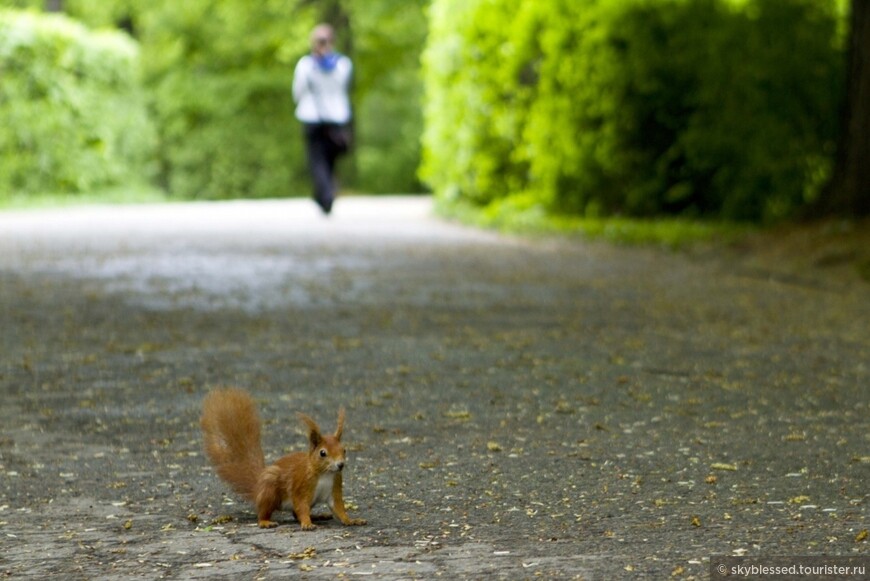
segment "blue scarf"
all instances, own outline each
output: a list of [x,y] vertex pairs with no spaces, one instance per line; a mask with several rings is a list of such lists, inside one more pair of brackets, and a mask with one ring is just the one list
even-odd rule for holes
[[341,56],[337,51],[323,55],[313,55],[320,69],[324,72],[330,72],[334,70]]

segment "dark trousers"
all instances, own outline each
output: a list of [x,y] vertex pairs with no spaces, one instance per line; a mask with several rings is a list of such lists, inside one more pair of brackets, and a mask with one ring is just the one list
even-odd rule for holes
[[334,175],[336,161],[341,154],[339,149],[330,138],[328,132],[328,124],[305,124],[304,129],[309,169],[313,183],[314,193],[314,198],[325,214],[330,213],[337,191],[337,186]]

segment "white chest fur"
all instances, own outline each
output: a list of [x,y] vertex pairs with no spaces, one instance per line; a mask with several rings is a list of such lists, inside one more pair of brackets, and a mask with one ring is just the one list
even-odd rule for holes
[[[335,474],[329,472],[320,476],[316,485],[313,498],[310,507],[312,508],[325,502],[331,510],[334,504],[332,493]],[[292,500],[288,498],[281,507],[285,510],[294,510]]]
[[325,502],[331,509],[333,505],[332,489],[333,488],[335,473],[325,473],[319,477],[312,502],[312,507]]

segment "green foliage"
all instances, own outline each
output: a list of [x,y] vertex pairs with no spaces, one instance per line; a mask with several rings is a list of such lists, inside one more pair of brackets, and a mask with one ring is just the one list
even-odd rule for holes
[[[149,111],[159,136],[158,182],[178,198],[278,197],[310,191],[300,123],[295,118],[291,90],[292,73],[297,60],[308,51],[308,34],[314,23],[324,20],[336,24],[339,48],[348,52],[355,64],[356,149],[341,169],[343,186],[377,192],[402,192],[422,190],[416,175],[420,154],[419,136],[422,127],[419,57],[426,28],[423,6],[427,0],[371,0],[363,4],[349,0],[264,0],[254,3],[243,0],[152,0],[64,0],[66,13],[94,27],[123,27],[132,32],[140,44]],[[0,6],[12,4],[38,10],[44,6],[44,0],[0,0]]]
[[730,222],[704,221],[680,217],[635,218],[627,217],[589,217],[550,213],[531,195],[514,195],[496,200],[483,208],[466,200],[449,200],[443,197],[436,197],[436,211],[441,215],[473,226],[494,229],[502,232],[527,236],[577,236],[587,239],[602,239],[612,243],[625,244],[656,245],[672,249],[687,248],[711,241],[731,243],[741,239],[751,230],[745,226]]
[[548,209],[594,216],[604,213],[643,216],[665,213],[747,220],[776,219],[787,215],[816,196],[829,170],[843,77],[838,8],[811,0],[556,0],[547,2],[496,0],[436,0],[431,7],[431,32],[424,59],[427,103],[422,175],[439,193],[484,204],[515,194],[534,201]]
[[290,91],[292,68],[291,56],[304,51],[311,19],[302,19],[288,26],[287,1],[271,0],[251,5],[247,3],[192,0],[181,2],[158,0],[134,16],[142,40],[147,82],[151,92],[153,113],[161,135],[161,182],[175,197],[194,198],[278,197],[304,188],[305,164],[299,126],[293,115],[294,107]]
[[430,12],[430,38],[423,56],[426,87],[424,145],[421,176],[438,190],[460,195],[480,204],[486,204],[508,192],[522,190],[527,170],[520,133],[527,111],[530,90],[525,84],[522,56],[513,40],[514,30],[523,33],[531,3],[524,3],[517,12],[517,3],[510,0],[445,0],[431,4]]
[[423,187],[417,179],[416,173],[420,158],[420,135],[422,131],[422,81],[419,75],[419,60],[427,25],[423,9],[424,0],[379,0],[366,2],[346,1],[353,37],[353,56],[356,74],[355,87],[357,146],[355,154],[357,173],[354,187],[368,192],[387,193],[422,191]]
[[308,31],[318,21],[327,20],[336,25],[339,49],[349,52],[355,66],[356,147],[351,158],[343,162],[342,183],[348,187],[376,192],[412,191],[421,189],[415,174],[419,159],[420,109],[419,52],[426,25],[422,10],[423,0],[373,0],[364,4],[341,0],[314,3],[297,0],[267,0],[253,4],[245,0],[156,0],[147,4],[130,0],[68,0],[69,11],[90,22],[108,24],[130,19],[142,43],[152,107],[161,136],[161,180],[174,196],[189,198],[274,197],[308,192],[310,188],[300,124],[295,118],[290,88],[295,61],[308,51]]
[[155,144],[153,128],[149,122],[137,73],[138,53],[136,44],[123,34],[106,32],[94,33],[63,16],[47,16],[0,9],[0,128],[0,197],[16,192],[80,192],[143,179],[148,174]]
[[0,9],[4,8],[22,10],[39,10],[44,4],[44,0],[2,0],[0,3]]
[[828,173],[836,135],[837,110],[842,89],[841,53],[833,48],[837,21],[830,6],[810,0],[758,0],[746,3],[742,9],[730,9],[713,0],[694,0],[687,2],[672,2],[671,10],[661,10],[662,3],[640,2],[620,15],[618,27],[610,35],[623,68],[616,83],[618,102],[634,114],[629,127],[618,135],[617,148],[631,156],[620,160],[632,174],[647,174],[629,185],[626,210],[647,215],[661,209],[671,213],[716,214],[731,219],[757,220],[783,218],[816,196]]
[[11,209],[22,209],[70,207],[103,204],[117,205],[132,204],[137,205],[155,203],[165,203],[169,200],[163,191],[146,184],[138,184],[134,182],[125,182],[120,185],[103,189],[72,193],[63,193],[57,192],[35,195],[22,192],[16,192],[9,195],[0,197],[0,210]]

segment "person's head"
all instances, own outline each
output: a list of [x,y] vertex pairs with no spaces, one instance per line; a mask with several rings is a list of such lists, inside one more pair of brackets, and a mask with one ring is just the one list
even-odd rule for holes
[[324,55],[332,52],[334,43],[334,31],[331,25],[325,24],[318,24],[312,31],[310,37],[312,52],[319,55]]

